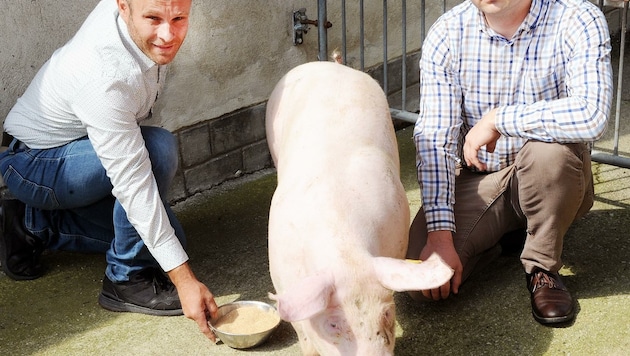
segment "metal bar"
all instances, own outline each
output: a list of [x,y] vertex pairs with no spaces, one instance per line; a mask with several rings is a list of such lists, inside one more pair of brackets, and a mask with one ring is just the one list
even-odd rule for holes
[[618,156],[619,132],[620,121],[621,103],[622,92],[623,78],[624,60],[625,46],[625,42],[627,27],[627,20],[628,2],[624,0],[623,12],[622,16],[621,29],[621,37],[619,62],[618,73],[617,101],[616,108],[615,127],[614,138],[613,142],[614,142],[613,154]]
[[624,157],[614,154],[607,153],[595,150],[593,150],[591,154],[591,160],[595,162],[612,165],[624,168],[630,168],[630,157]]
[[397,119],[414,124],[415,124],[417,120],[418,114],[402,110],[399,110],[394,108],[390,108],[390,113],[392,117],[393,118]]
[[327,30],[326,26],[327,20],[327,0],[318,0],[318,30],[319,50],[318,59],[321,61],[326,61],[328,56]]
[[406,64],[407,42],[406,36],[407,26],[406,21],[407,17],[406,10],[406,0],[402,0],[401,7],[402,5],[401,23],[402,21],[402,67],[401,72],[402,72],[401,104],[401,109],[406,111],[407,76],[406,74],[406,70],[407,62]]
[[341,4],[342,8],[341,7],[342,23],[342,54],[343,64],[347,64],[347,50],[346,21],[346,1],[342,0]]
[[420,7],[421,17],[420,21],[421,37],[421,43],[424,41],[426,33],[426,2],[425,0],[421,0],[420,3]]
[[387,16],[388,15],[387,8],[387,0],[383,0],[383,88],[386,95],[388,94],[388,40],[387,35],[388,31]]
[[360,14],[360,67],[361,71],[365,71],[365,25],[364,20],[365,22],[364,13],[364,0],[360,0],[359,4],[360,6],[360,10],[359,8]]

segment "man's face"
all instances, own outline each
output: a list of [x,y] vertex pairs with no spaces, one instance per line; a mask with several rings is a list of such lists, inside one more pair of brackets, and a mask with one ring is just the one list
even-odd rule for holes
[[161,65],[169,63],[173,60],[184,40],[187,33],[189,16],[192,0],[117,0],[120,14],[127,25],[131,37],[134,42],[142,51],[146,55],[156,63]]

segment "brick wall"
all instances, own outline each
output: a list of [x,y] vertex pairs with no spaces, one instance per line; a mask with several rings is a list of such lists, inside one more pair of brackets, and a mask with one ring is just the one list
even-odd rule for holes
[[265,136],[265,103],[250,107],[245,108],[212,120],[175,132],[178,138],[180,149],[180,167],[170,192],[169,200],[172,202],[182,200],[192,195],[209,189],[226,181],[273,166]]
[[[183,200],[192,195],[212,188],[226,181],[267,168],[274,167],[267,145],[265,131],[265,102],[193,126],[176,131],[180,147],[180,167],[170,192],[169,201],[174,202]],[[418,99],[417,89],[419,52],[409,54],[406,59],[407,93],[406,110],[416,111]],[[388,63],[388,98],[391,106],[400,109],[402,80],[402,60],[399,58]],[[383,65],[365,71],[382,84]],[[396,120],[395,127],[400,128],[409,124]]]

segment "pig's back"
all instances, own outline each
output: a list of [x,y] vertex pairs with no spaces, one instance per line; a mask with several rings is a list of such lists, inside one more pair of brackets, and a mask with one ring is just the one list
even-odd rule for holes
[[267,136],[278,171],[279,177],[297,171],[314,174],[322,170],[334,174],[337,168],[343,170],[346,162],[366,153],[382,158],[382,164],[392,165],[395,170],[399,171],[399,160],[396,140],[386,97],[377,82],[367,74],[336,63],[328,62],[312,62],[293,68],[277,85],[268,102],[267,120]]
[[[269,226],[270,248],[297,253],[288,258],[298,263],[305,261],[316,264],[324,262],[316,254],[346,251],[357,247],[375,254],[402,258],[409,217],[408,203],[399,176],[399,163],[398,148],[386,98],[378,83],[364,73],[332,62],[313,62],[295,68],[282,79],[270,97],[267,110],[267,137],[277,169],[278,185],[272,201]],[[388,239],[378,238],[387,233]]]

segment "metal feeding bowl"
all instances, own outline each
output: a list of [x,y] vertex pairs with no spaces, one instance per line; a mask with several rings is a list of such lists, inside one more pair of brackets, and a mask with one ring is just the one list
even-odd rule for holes
[[265,342],[280,324],[280,318],[276,309],[267,303],[255,301],[236,301],[219,306],[217,315],[209,321],[210,327],[216,336],[224,343],[230,347],[237,349],[243,349],[255,347]]

